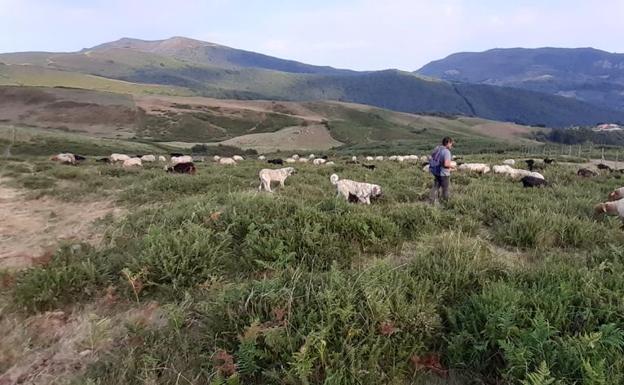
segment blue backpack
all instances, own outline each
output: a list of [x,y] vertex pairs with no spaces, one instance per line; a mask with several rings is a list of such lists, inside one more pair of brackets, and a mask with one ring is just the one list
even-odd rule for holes
[[431,157],[429,163],[429,171],[434,175],[440,175],[443,167],[443,161],[442,152],[444,148],[443,146],[439,146],[434,149],[434,150],[431,155]]

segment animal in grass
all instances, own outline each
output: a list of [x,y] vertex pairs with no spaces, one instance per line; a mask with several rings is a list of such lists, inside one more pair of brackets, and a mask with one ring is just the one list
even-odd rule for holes
[[220,156],[216,155],[213,156],[213,161],[218,162],[220,162],[218,161],[222,158]]
[[374,161],[374,157],[370,156],[366,156],[366,161]]
[[515,169],[508,165],[496,165],[492,167],[494,173],[499,174],[503,174],[511,177],[514,179],[523,178],[521,177],[529,176],[541,179],[545,179],[543,175],[537,172],[532,172],[527,170],[521,169]]
[[86,160],[86,157],[76,154],[74,156],[77,162],[84,161]]
[[322,158],[317,158],[313,160],[313,164],[316,165],[321,165],[327,162],[326,161],[326,160]]
[[376,166],[375,165],[363,164],[362,165],[363,167],[368,169],[371,170],[375,170],[376,168]]
[[594,171],[586,168],[582,168],[577,171],[577,175],[583,177],[593,177],[598,175],[597,172]]
[[226,165],[235,165],[237,164],[235,160],[233,158],[225,157],[219,159],[219,164]]
[[600,215],[605,214],[609,215],[618,216],[623,222],[622,226],[624,229],[624,199],[619,199],[621,200],[600,203],[593,207],[596,215]]
[[176,156],[171,157],[171,161],[172,165],[174,165],[178,163],[191,163],[193,162],[193,158],[192,157],[187,155],[182,155],[184,156],[180,156],[176,157]]
[[609,201],[615,201],[624,198],[624,187],[621,187],[614,190],[608,195]]
[[156,161],[156,157],[153,155],[144,155],[140,157],[143,162],[154,162]]
[[528,167],[529,171],[533,171],[536,169],[543,169],[543,164],[539,162],[534,159],[527,159],[525,161]]
[[284,161],[287,163],[295,163],[298,161],[294,158],[288,158]]
[[346,164],[358,164],[360,163],[356,160],[348,160],[347,159]]
[[282,165],[284,164],[284,160],[277,158],[275,159],[269,159],[266,163],[278,165]]
[[242,156],[238,155],[235,155],[231,158],[238,162],[241,161],[245,160],[244,159]]
[[258,160],[262,161],[266,159],[267,158],[263,155],[259,155],[261,156],[258,156]]
[[131,159],[124,160],[122,164],[122,167],[125,168],[136,167],[140,167],[142,166],[142,162],[140,158],[129,158]]
[[287,167],[279,169],[262,169],[259,173],[260,184],[258,190],[261,191],[263,189],[268,192],[272,192],[271,187],[271,182],[279,182],[280,186],[284,188],[284,183],[287,178],[292,175],[296,173],[295,168],[291,167]]
[[352,162],[357,162],[357,156],[352,156],[351,159]]
[[503,161],[503,165],[505,165],[514,166],[515,164],[515,160],[513,159],[507,159]]
[[337,174],[332,174],[330,177],[330,182],[337,187],[337,195],[342,195],[345,200],[349,201],[349,196],[353,195],[357,198],[359,203],[370,204],[371,200],[379,198],[384,195],[382,189],[379,185],[370,183],[358,182],[346,179],[340,179]]
[[606,170],[610,172],[614,170],[609,166],[605,164],[601,163],[599,165],[598,163],[596,167],[600,170]]
[[189,174],[193,175],[197,172],[195,165],[192,163],[178,163],[172,166],[166,167],[165,166],[165,170],[170,173],[178,173]]
[[383,161],[384,159],[384,157],[382,156],[376,156],[375,159],[377,161]]
[[303,163],[308,163],[309,161],[309,159],[304,157],[300,157],[298,160],[298,162]]
[[158,161],[161,162],[166,162],[167,160],[165,156],[161,155],[158,156]]
[[182,153],[170,153],[170,156],[173,157],[180,157],[185,155]]
[[329,162],[325,162],[324,165],[327,166],[332,166],[336,164],[332,161],[327,161]]
[[109,158],[111,162],[115,163],[118,162],[123,162],[126,160],[130,159],[131,157],[125,154],[123,154],[113,153]]
[[550,158],[546,157],[548,158],[544,158],[544,163],[547,164],[551,164],[555,163],[555,159]]
[[59,162],[62,164],[68,164],[75,165],[76,163],[76,159],[74,155],[75,154],[67,153],[61,153],[51,157],[50,160]]
[[491,171],[489,165],[481,163],[464,163],[458,166],[459,171],[460,170],[475,172],[481,174],[485,174]]
[[540,178],[532,176],[524,176],[521,180],[523,187],[527,188],[531,187],[543,187],[548,185],[546,181],[542,178]]

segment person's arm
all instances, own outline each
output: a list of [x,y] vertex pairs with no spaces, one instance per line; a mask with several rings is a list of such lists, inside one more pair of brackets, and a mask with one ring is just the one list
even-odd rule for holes
[[452,158],[450,152],[451,151],[446,151],[444,155],[444,163],[443,161],[444,168],[452,169],[456,168],[452,166]]

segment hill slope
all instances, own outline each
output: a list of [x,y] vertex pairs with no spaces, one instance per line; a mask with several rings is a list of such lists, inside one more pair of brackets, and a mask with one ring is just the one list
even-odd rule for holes
[[149,83],[188,88],[203,96],[233,99],[265,99],[298,101],[331,100],[360,103],[409,113],[438,113],[456,115],[477,116],[496,120],[557,127],[576,125],[591,125],[603,122],[624,122],[624,113],[587,104],[573,99],[540,93],[486,85],[461,85],[430,79],[411,73],[393,70],[369,72],[347,72],[303,69],[298,73],[292,68],[287,72],[266,69],[252,60],[244,62],[224,54],[223,47],[187,39],[176,38],[163,41],[149,42],[126,39],[74,53],[21,53],[0,55],[0,62],[89,74],[138,83]]
[[473,52],[457,53],[440,60],[429,63],[417,71],[419,74],[441,78],[446,80],[514,87],[571,97],[608,108],[624,110],[624,54],[610,53],[590,48],[565,49],[561,48],[548,48],[530,49],[515,48],[511,49],[495,49],[477,53]]

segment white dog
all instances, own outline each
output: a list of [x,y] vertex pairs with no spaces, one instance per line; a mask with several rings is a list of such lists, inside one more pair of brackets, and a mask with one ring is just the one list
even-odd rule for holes
[[259,191],[260,191],[264,188],[265,191],[272,192],[271,187],[271,182],[275,181],[279,182],[281,187],[284,187],[284,181],[291,175],[296,173],[295,168],[291,167],[285,167],[287,168],[275,169],[262,169],[259,173],[260,182]]
[[330,178],[331,183],[336,186],[337,191],[337,195],[342,195],[347,201],[351,201],[355,198],[357,202],[368,204],[370,204],[370,198],[380,198],[383,194],[382,190],[379,185],[354,181],[345,179],[339,179],[338,175],[332,174]]

